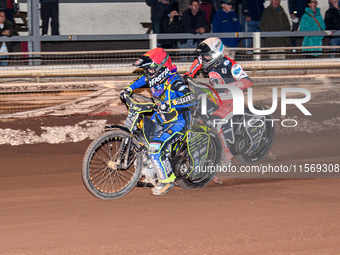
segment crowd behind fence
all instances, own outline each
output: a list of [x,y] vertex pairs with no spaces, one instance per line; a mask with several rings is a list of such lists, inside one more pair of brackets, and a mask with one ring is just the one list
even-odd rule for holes
[[[29,36],[15,36],[8,38],[2,36],[2,41],[27,42],[29,43],[28,52],[41,52],[41,42],[56,41],[62,42],[69,41],[85,41],[130,40],[150,40],[150,48],[155,48],[162,39],[204,39],[208,37],[215,36],[222,38],[254,38],[253,44],[253,48],[261,48],[261,38],[273,37],[288,37],[292,38],[300,36],[326,36],[330,38],[335,38],[336,36],[340,36],[340,32],[329,31],[287,32],[279,32],[269,33],[265,32],[257,33],[250,33],[242,32],[239,30],[233,30],[241,32],[233,33],[223,33],[217,34],[205,33],[200,35],[186,34],[137,34],[129,34],[95,35],[79,35],[69,34],[65,35],[43,36],[40,35],[40,13],[42,8],[39,9],[39,0],[31,0],[27,1],[21,0],[18,2],[26,3],[27,7],[27,27]],[[66,1],[60,0],[60,2],[68,3],[89,2],[145,2],[144,0],[122,1],[113,0],[111,1],[103,1],[99,0],[91,1],[84,1],[72,0]],[[215,6],[221,1],[206,1],[211,3],[216,12],[222,6]],[[234,8],[242,10],[247,8],[241,4],[234,4]],[[243,20],[245,13],[239,12],[239,20],[241,23],[246,22]],[[179,9],[187,9],[189,6],[188,1],[178,2],[181,3],[186,3]],[[205,1],[199,1],[202,11],[208,11],[203,8]],[[173,1],[169,1],[166,5],[171,5]],[[249,30],[242,28],[244,32]],[[152,8],[153,5],[148,4]],[[324,4],[322,8],[326,8]],[[212,17],[214,12],[211,12]],[[158,5],[162,5],[159,2]]]

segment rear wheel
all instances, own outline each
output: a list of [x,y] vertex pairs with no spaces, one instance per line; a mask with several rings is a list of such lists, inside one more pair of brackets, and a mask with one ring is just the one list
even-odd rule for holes
[[[136,140],[134,138],[131,144],[130,151],[127,151],[124,145],[129,136],[129,133],[120,130],[116,130],[104,134],[92,142],[88,148],[83,159],[82,174],[83,181],[85,186],[90,193],[96,197],[102,199],[115,199],[124,196],[134,188],[141,175],[141,167],[142,157],[137,152],[138,145]],[[123,169],[119,163],[119,158],[121,154],[125,155],[129,152],[128,161],[129,169]]]
[[[257,163],[263,160],[264,157],[268,154],[272,147],[274,141],[275,133],[275,128],[271,122],[270,121],[266,121],[266,129],[264,132],[259,145],[257,149],[255,151],[248,153],[238,154],[240,155],[235,155],[235,158],[241,163],[248,164],[252,164]],[[270,116],[268,116],[269,118],[270,120]]]
[[[215,130],[211,129],[209,131],[210,139],[208,153],[207,157],[205,161],[203,169],[205,170],[198,174],[193,176],[189,175],[186,179],[185,177],[177,180],[178,185],[183,188],[190,189],[202,188],[206,186],[211,180],[214,177],[215,173],[214,171],[209,171],[211,166],[213,170],[215,166],[216,167],[219,162],[222,149],[220,141],[219,136]],[[181,167],[183,171],[183,169],[189,169],[189,162],[190,161],[187,160],[178,162],[182,165],[176,167]]]

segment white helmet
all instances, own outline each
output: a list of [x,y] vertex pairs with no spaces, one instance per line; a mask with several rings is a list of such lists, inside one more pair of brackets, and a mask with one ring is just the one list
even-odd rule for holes
[[223,51],[224,47],[222,42],[219,38],[215,37],[210,37],[212,38],[208,38],[199,44],[196,50],[201,57],[202,57],[202,61],[203,69],[206,71],[210,69],[218,60],[222,59],[223,55]]

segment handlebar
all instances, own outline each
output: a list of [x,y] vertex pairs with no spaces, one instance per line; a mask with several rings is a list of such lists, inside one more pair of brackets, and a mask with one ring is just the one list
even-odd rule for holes
[[148,112],[152,112],[155,108],[155,104],[153,103],[141,103],[134,101],[135,97],[134,99],[132,95],[127,95],[125,99],[127,105],[129,109],[129,112],[134,114],[137,113]]

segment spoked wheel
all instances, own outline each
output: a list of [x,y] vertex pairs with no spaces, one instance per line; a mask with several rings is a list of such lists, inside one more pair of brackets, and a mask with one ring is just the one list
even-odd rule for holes
[[[206,160],[205,158],[204,169],[205,171],[194,175],[187,178],[178,179],[177,181],[178,185],[184,188],[190,189],[201,188],[205,187],[211,180],[215,174],[213,171],[209,171],[210,167],[216,167],[220,160],[221,150],[222,150],[220,141],[217,133],[211,129],[209,131],[210,139],[208,153]],[[185,168],[189,168],[189,161],[187,160],[184,162],[182,162],[180,167]]]
[[[115,130],[104,134],[92,142],[85,153],[82,170],[82,175],[84,184],[90,193],[96,197],[102,199],[115,199],[124,196],[134,188],[140,176],[141,170],[141,163],[142,159],[140,155],[136,152],[138,143],[134,138],[131,144],[130,151],[127,151],[126,142],[129,136],[129,133],[119,130]],[[129,153],[128,158],[128,163],[129,167],[126,170],[121,167],[123,163],[120,159],[121,158],[125,159],[126,153]]]

